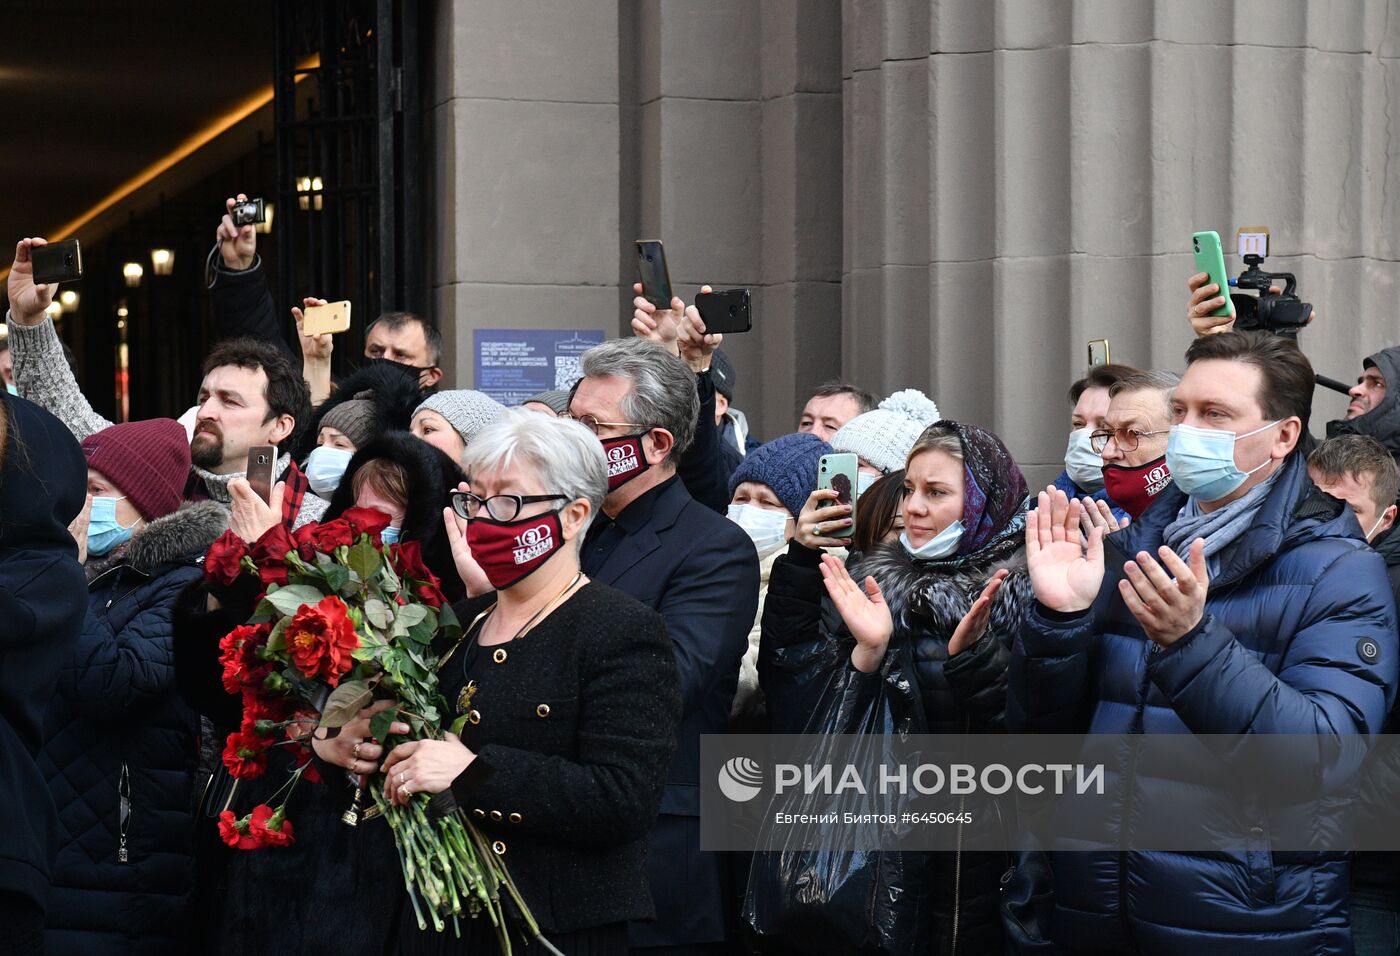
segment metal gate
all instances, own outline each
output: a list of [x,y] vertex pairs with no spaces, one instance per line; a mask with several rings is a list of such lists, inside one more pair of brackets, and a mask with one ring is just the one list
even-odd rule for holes
[[277,302],[284,308],[308,295],[353,301],[355,319],[351,331],[341,336],[335,362],[339,373],[356,364],[363,353],[364,329],[382,311],[423,311],[426,304],[426,272],[419,145],[418,2],[414,0],[278,0],[274,107],[277,147]]

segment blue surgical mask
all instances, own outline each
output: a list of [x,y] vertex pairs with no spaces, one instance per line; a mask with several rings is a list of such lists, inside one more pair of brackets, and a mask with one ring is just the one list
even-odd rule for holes
[[329,499],[338,487],[355,452],[328,446],[318,446],[309,455],[305,471],[311,490],[320,497]]
[[862,495],[877,481],[884,476],[879,474],[873,474],[862,471],[857,473],[857,494]]
[[93,497],[88,534],[88,554],[96,556],[105,555],[132,537],[135,527],[140,521],[139,517],[131,527],[121,526],[116,517],[116,503],[125,498]]
[[1188,496],[1198,501],[1208,503],[1220,500],[1234,492],[1254,473],[1267,466],[1272,459],[1268,458],[1248,471],[1241,471],[1235,463],[1235,446],[1237,441],[1260,433],[1279,424],[1281,419],[1241,435],[1229,431],[1201,428],[1184,424],[1171,425],[1165,459],[1173,481]]
[[761,559],[771,555],[787,543],[786,529],[791,517],[787,512],[776,511],[746,504],[729,504],[727,511],[727,517],[747,533],[753,542]]
[[957,520],[940,531],[921,547],[915,548],[911,543],[906,532],[901,532],[899,539],[902,546],[911,557],[918,560],[933,560],[948,557],[958,549],[965,532],[965,528],[961,520]]
[[9,383],[5,386],[8,393],[14,396],[18,396],[18,391],[16,385],[12,383]]
[[386,547],[399,541],[401,536],[401,528],[389,526],[381,530],[381,538],[382,544]]
[[1093,450],[1091,443],[1092,429],[1086,427],[1074,430],[1070,434],[1065,459],[1066,472],[1071,480],[1078,488],[1092,493],[1101,490],[1105,485],[1102,471],[1104,463],[1101,455]]

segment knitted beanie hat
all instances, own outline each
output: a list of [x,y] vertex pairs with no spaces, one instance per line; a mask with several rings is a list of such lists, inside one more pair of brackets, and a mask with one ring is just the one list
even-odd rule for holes
[[330,427],[339,431],[358,448],[366,444],[375,437],[380,429],[373,400],[373,393],[368,391],[357,394],[353,399],[340,403],[329,410],[320,420],[319,427]]
[[561,416],[567,413],[569,408],[570,392],[562,390],[555,391],[551,390],[539,393],[526,399],[520,404],[535,403],[544,404],[552,409],[556,415]]
[[467,389],[439,391],[418,406],[414,413],[425,409],[434,411],[441,415],[468,444],[488,425],[494,422],[505,409],[503,405],[480,391]]
[[738,485],[744,482],[759,482],[772,489],[789,513],[796,517],[817,485],[818,464],[821,456],[831,453],[832,447],[811,432],[799,432],[776,438],[749,452],[743,459],[730,479],[729,492],[731,499]]
[[104,475],[129,499],[148,522],[177,511],[182,501],[191,466],[189,442],[184,427],[172,419],[160,418],[145,421],[117,424],[88,436],[81,444],[88,466]]
[[731,361],[722,349],[716,349],[711,356],[710,374],[716,391],[728,400],[733,401],[736,378],[736,372]]
[[846,423],[832,438],[832,447],[838,452],[854,453],[887,474],[905,467],[907,456],[922,432],[941,417],[936,404],[917,389],[906,389],[894,393],[879,403],[877,408],[857,416]]

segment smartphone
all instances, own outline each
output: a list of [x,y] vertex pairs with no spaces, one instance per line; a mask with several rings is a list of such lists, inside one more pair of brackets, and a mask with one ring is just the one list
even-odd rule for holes
[[661,309],[669,308],[673,295],[662,242],[658,240],[636,240],[639,268],[643,289],[643,297]]
[[80,244],[77,239],[72,239],[31,248],[31,257],[35,284],[47,284],[73,281],[82,278],[82,264]]
[[265,502],[270,503],[275,469],[279,450],[273,445],[254,445],[249,450],[246,471],[246,478],[252,488]]
[[855,514],[854,506],[858,497],[857,490],[858,456],[853,453],[835,453],[822,456],[819,461],[817,488],[835,490],[838,496],[836,504],[852,505],[851,516],[852,524],[848,527],[827,533],[822,537],[849,537],[853,534]]
[[351,302],[347,300],[329,303],[323,306],[311,306],[303,309],[303,334],[310,336],[314,335],[342,333],[349,330],[351,321]]
[[707,334],[727,334],[751,331],[751,294],[749,289],[734,289],[696,294],[695,305],[705,325]]
[[1106,338],[1088,341],[1088,363],[1091,368],[1095,366],[1111,364],[1109,341]]
[[1210,282],[1218,284],[1219,294],[1225,297],[1225,304],[1209,314],[1213,316],[1235,316],[1234,304],[1230,298],[1228,281],[1220,238],[1216,231],[1201,231],[1193,234],[1193,243],[1196,271],[1209,273]]

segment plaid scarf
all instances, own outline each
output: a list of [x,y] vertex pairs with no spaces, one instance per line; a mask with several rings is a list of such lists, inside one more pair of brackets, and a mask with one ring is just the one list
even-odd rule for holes
[[[290,530],[293,526],[304,499],[309,490],[309,481],[289,455],[283,455],[279,462],[282,473],[280,480],[285,483],[282,511],[282,523]],[[188,501],[217,500],[224,504],[228,502],[227,483],[235,478],[247,476],[243,473],[221,476],[214,476],[195,467],[191,472],[184,494],[184,499]],[[217,482],[217,491],[209,486]]]

